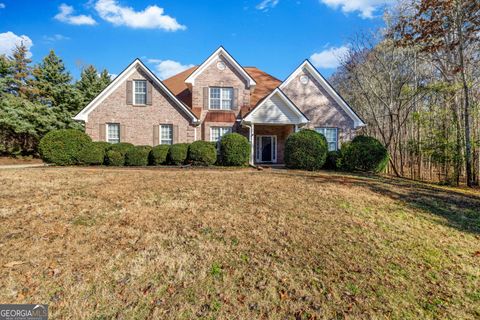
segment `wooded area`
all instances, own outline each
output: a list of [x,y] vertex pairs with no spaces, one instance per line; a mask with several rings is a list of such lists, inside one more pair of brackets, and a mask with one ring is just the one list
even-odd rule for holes
[[0,155],[21,156],[37,154],[38,141],[48,132],[55,129],[70,128],[81,128],[80,124],[71,118],[111,82],[109,74],[106,69],[100,73],[91,65],[82,69],[80,80],[73,82],[61,59],[52,51],[38,64],[32,66],[32,61],[28,57],[27,48],[22,44],[16,47],[11,57],[0,56]]
[[480,94],[479,89],[480,71],[479,66],[480,2],[459,0],[425,0],[421,1],[403,1],[384,15],[385,27],[374,32],[358,34],[351,42],[351,47],[341,66],[332,77],[333,84],[350,104],[354,106],[368,124],[364,133],[377,137],[388,149],[391,155],[389,174],[420,180],[428,180],[457,185],[465,181],[469,186],[478,185],[480,168]]

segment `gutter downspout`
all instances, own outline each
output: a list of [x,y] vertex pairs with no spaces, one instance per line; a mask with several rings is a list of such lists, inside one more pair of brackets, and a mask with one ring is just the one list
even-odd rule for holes
[[250,156],[250,160],[249,162],[250,166],[255,167],[254,162],[254,125],[252,124],[248,124],[242,121],[242,123],[241,124],[249,129],[249,139],[251,146]]

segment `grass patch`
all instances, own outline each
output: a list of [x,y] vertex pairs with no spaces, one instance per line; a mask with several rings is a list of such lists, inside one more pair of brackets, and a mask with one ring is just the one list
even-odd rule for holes
[[429,319],[435,318],[472,319],[480,317],[480,246],[480,195],[471,191],[372,176],[314,173],[298,171],[204,169],[43,168],[32,170],[7,170],[0,175],[0,250],[0,300],[6,303],[49,303],[52,318],[109,319],[113,318],[160,319],[313,319],[356,318]]

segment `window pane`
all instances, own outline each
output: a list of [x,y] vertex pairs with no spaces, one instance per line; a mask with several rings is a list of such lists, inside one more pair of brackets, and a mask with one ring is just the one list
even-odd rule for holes
[[146,81],[144,80],[136,80],[132,83],[134,83],[134,103],[137,104],[146,104],[146,94],[147,88]]
[[337,150],[338,142],[337,132],[337,128],[315,128],[316,131],[324,135],[327,141],[328,145],[328,149],[329,151],[333,151]]
[[160,128],[160,144],[172,144],[173,140],[173,126],[171,125],[161,125]]
[[221,105],[222,109],[226,109],[227,110],[231,109],[232,105],[233,88],[222,88],[221,93],[222,100]]
[[231,132],[231,128],[229,127],[212,127],[211,130],[211,141],[219,141],[223,135]]
[[120,142],[120,128],[119,124],[107,124],[107,141],[111,143],[116,143]]

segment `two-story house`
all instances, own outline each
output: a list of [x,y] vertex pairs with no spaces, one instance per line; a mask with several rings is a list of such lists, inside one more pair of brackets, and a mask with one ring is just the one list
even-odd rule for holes
[[202,63],[163,81],[159,80],[138,58],[113,80],[111,84],[73,118],[85,122],[85,129],[94,141],[129,142],[138,145],[152,145],[191,142],[196,140],[217,141],[226,133],[235,132],[245,135],[251,143],[251,163],[283,163],[283,154],[285,142],[289,134],[303,128],[311,128],[325,135],[330,150],[336,150],[342,141],[351,140],[357,129],[366,125],[308,60],[304,61],[284,82],[254,67],[243,67],[221,46]]

